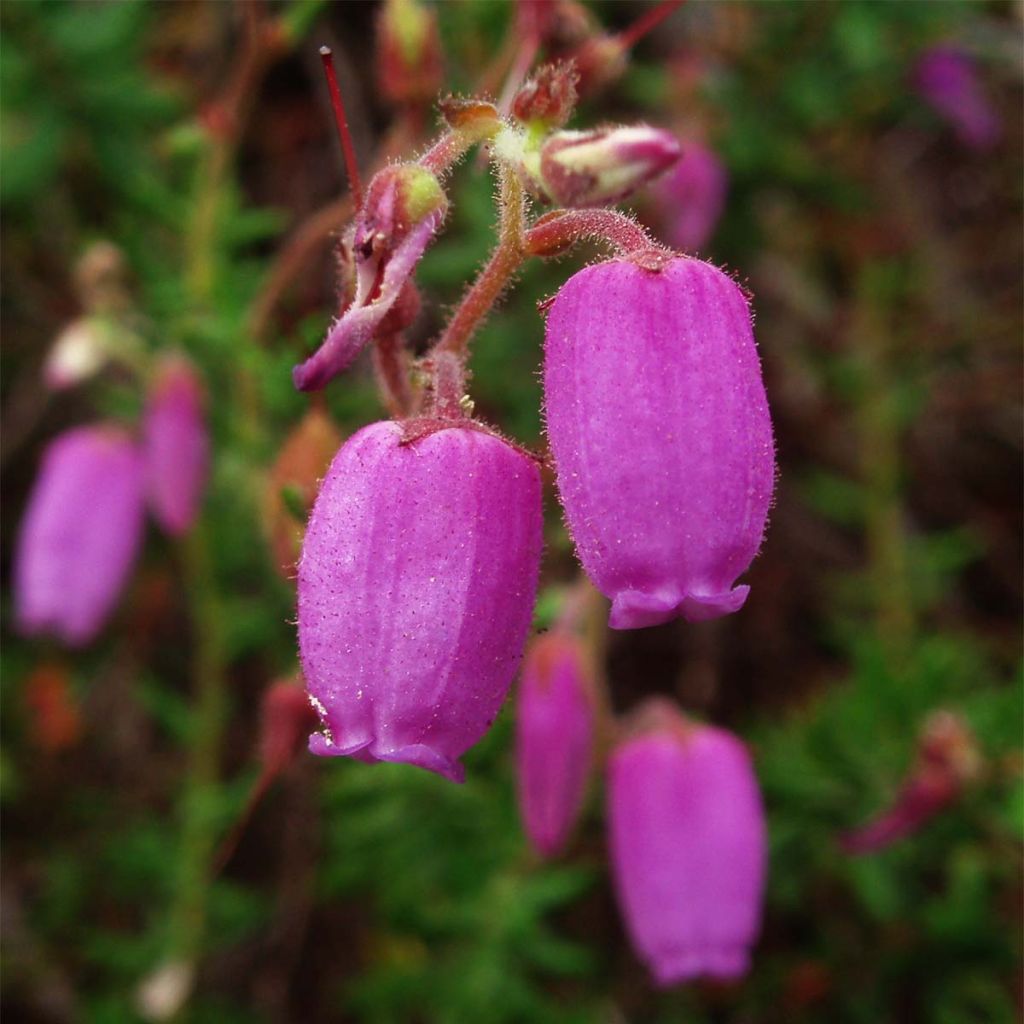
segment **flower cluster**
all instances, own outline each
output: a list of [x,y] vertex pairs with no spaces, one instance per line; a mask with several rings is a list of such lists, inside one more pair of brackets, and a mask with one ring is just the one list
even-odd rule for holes
[[[294,371],[299,389],[321,388],[370,346],[393,419],[367,426],[339,446],[315,499],[298,562],[298,637],[303,676],[321,726],[309,742],[313,754],[409,763],[462,782],[461,755],[484,735],[502,706],[528,640],[542,558],[541,462],[476,418],[466,390],[467,342],[525,259],[558,255],[585,237],[610,245],[615,256],[574,274],[545,307],[544,409],[558,493],[582,567],[596,588],[611,600],[610,627],[635,630],[680,618],[694,623],[738,611],[751,589],[739,582],[761,545],[775,477],[773,436],[747,296],[731,277],[712,264],[665,249],[610,206],[676,166],[682,151],[673,135],[647,126],[609,126],[590,131],[565,130],[579,79],[573,65],[546,67],[511,97],[509,117],[484,100],[447,101],[442,107],[449,129],[417,162],[388,166],[372,179],[341,245],[343,309],[319,349]],[[663,985],[703,974],[727,978],[743,973],[759,920],[765,856],[764,823],[756,781],[741,742],[658,703],[620,726],[607,764],[610,848],[620,902],[634,945]],[[529,645],[518,698],[516,756],[520,805],[527,835],[539,856],[554,857],[566,847],[603,747],[599,671],[569,614]],[[443,332],[412,373],[401,335],[419,310],[414,270],[450,206],[443,175],[474,142],[486,141],[499,181],[499,238],[494,253]],[[724,187],[709,155],[696,151],[684,195],[706,193],[700,239],[689,225],[687,245],[702,244],[716,217]],[[531,223],[527,195],[551,209]]]
[[49,442],[21,524],[15,556],[15,608],[19,630],[30,635],[48,632],[70,646],[84,646],[97,635],[113,611],[136,560],[143,536],[146,503],[159,526],[169,535],[179,536],[189,530],[198,513],[208,472],[209,448],[203,409],[203,389],[194,367],[182,356],[173,355],[160,361],[152,373],[139,439],[122,425],[101,423],[71,429]]

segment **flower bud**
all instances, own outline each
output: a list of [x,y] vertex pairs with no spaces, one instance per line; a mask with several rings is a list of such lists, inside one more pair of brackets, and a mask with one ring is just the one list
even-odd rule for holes
[[569,118],[576,104],[576,71],[572,62],[559,62],[541,66],[513,97],[511,111],[519,121],[529,124],[538,123],[546,129],[560,128]]
[[681,160],[652,186],[651,193],[664,236],[670,245],[679,250],[693,251],[701,249],[710,239],[723,212],[728,184],[728,176],[725,167],[713,151],[698,143],[685,143]]
[[561,851],[581,809],[592,764],[594,731],[594,698],[584,650],[578,639],[562,628],[536,639],[528,648],[518,693],[516,755],[520,811],[527,835],[536,851],[543,857],[553,857]]
[[443,85],[442,51],[436,13],[416,0],[386,0],[381,10],[378,26],[378,49],[377,58],[378,80],[385,98],[395,104],[430,104]]
[[951,46],[936,46],[921,56],[914,70],[914,79],[917,90],[933,109],[949,122],[961,142],[970,149],[981,151],[989,150],[998,142],[1002,134],[1002,127],[999,116],[984,92],[975,64],[969,55]]
[[750,949],[759,931],[767,853],[764,813],[755,775],[744,744],[728,732],[688,721],[668,702],[653,700],[644,705],[609,759],[607,800],[611,863],[617,898],[632,945],[662,987],[703,975],[727,980],[741,976],[748,970]]
[[351,243],[345,244],[352,252],[355,264],[355,293],[351,303],[332,324],[324,341],[312,356],[293,370],[294,386],[303,391],[321,389],[332,378],[347,369],[365,346],[377,336],[386,320],[388,331],[394,331],[403,326],[388,318],[411,278],[418,262],[440,226],[447,208],[447,201],[436,176],[416,163],[386,167],[371,180],[363,205],[352,229]]
[[24,634],[52,632],[69,645],[82,646],[94,638],[114,607],[139,550],[144,526],[142,461],[133,441],[124,430],[109,424],[75,428],[53,439],[46,451],[22,521],[15,555],[14,586],[17,625]]
[[192,364],[182,356],[172,356],[163,360],[157,370],[150,388],[143,423],[143,449],[148,499],[155,519],[168,534],[176,536],[188,531],[197,517],[208,475],[209,465],[209,441],[203,411],[204,400],[202,383]]
[[635,628],[663,623],[677,616],[696,622],[733,612],[743,604],[750,587],[733,585],[759,550],[774,482],[774,453],[770,418],[746,299],[733,280],[707,262],[677,257],[656,272],[622,259],[585,268],[565,283],[547,312],[544,383],[547,424],[560,495],[581,562],[594,584],[612,600],[611,627]]
[[284,441],[269,473],[264,504],[264,520],[276,566],[284,576],[292,577],[300,554],[303,531],[319,485],[342,441],[342,436],[330,417],[321,409],[311,408]]
[[554,134],[541,146],[537,178],[542,195],[557,205],[572,208],[611,204],[623,200],[665,171],[677,161],[681,152],[678,142],[668,131],[642,126],[602,128],[587,132],[563,131]]
[[341,447],[324,480],[307,527],[298,574],[298,630],[302,666],[311,700],[320,715],[323,730],[309,741],[313,754],[415,764],[459,782],[465,774],[457,759],[485,733],[500,708],[522,652],[535,598],[542,538],[539,470],[531,458],[471,421],[409,422],[381,422],[364,428]]

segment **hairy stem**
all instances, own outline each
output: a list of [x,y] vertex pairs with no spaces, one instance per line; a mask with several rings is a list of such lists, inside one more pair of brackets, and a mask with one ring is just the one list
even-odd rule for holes
[[524,248],[525,230],[525,203],[522,186],[514,170],[502,164],[498,164],[500,214],[499,241],[488,262],[466,294],[433,351],[438,352],[452,352],[463,355],[474,332],[489,312],[528,254]]
[[379,390],[390,415],[398,420],[410,414],[413,397],[408,378],[408,369],[403,340],[400,333],[388,333],[377,338],[372,350],[374,368]]
[[584,240],[594,240],[608,245],[620,256],[643,257],[644,265],[653,264],[650,269],[656,269],[672,257],[672,253],[655,241],[635,220],[620,212],[608,209],[583,209],[554,212],[543,217],[525,233],[524,245],[527,255],[546,256],[559,255],[578,242]]

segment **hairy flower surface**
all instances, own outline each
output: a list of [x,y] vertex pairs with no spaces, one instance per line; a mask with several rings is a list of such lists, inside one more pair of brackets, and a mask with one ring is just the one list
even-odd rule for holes
[[728,185],[727,171],[721,161],[713,151],[698,143],[689,142],[684,145],[683,158],[650,188],[665,239],[676,249],[691,251],[698,250],[705,246],[712,236],[724,209]]
[[592,764],[594,735],[594,698],[582,644],[566,630],[556,630],[535,640],[528,649],[518,692],[517,708],[516,755],[519,803],[525,830],[536,852],[550,858],[562,850],[581,809]]
[[582,564],[595,585],[612,600],[611,627],[636,628],[664,622],[678,616],[695,622],[733,612],[743,604],[750,587],[732,587],[760,547],[774,482],[774,451],[769,413],[747,302],[737,285],[717,268],[695,259],[677,258],[655,272],[623,259],[592,266],[574,275],[557,294],[547,317],[544,383],[547,424],[560,494]]
[[613,874],[617,896],[631,942],[660,985],[667,986],[702,975],[725,979],[738,977],[748,970],[749,952],[759,930],[766,861],[766,839],[763,810],[757,782],[746,749],[736,737],[722,730],[689,722],[667,702],[653,701],[639,709],[636,727],[614,749],[608,767],[608,818]]
[[142,460],[131,437],[122,429],[107,424],[72,429],[53,440],[46,451],[21,525],[15,557],[14,584],[17,623],[21,631],[30,635],[49,631],[71,646],[89,643],[100,630],[117,601],[140,546],[144,524]]
[[362,429],[341,448],[325,478],[307,528],[298,575],[298,616],[300,653],[308,690],[324,726],[309,742],[313,753],[416,764],[458,782],[465,774],[457,759],[485,733],[501,706],[516,669],[530,623],[538,577],[542,532],[539,470],[533,461],[505,441],[468,423],[418,428],[416,423],[381,422]]
[[188,361],[180,357],[170,357],[159,367],[149,394],[143,422],[143,451],[145,462],[147,495],[153,515],[162,528],[171,535],[181,535],[190,528],[198,515],[209,471],[209,439],[205,422],[203,386],[195,370]]

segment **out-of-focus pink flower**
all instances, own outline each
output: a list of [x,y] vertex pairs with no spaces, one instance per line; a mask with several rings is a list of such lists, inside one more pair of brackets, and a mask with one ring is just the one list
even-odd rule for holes
[[876,852],[916,832],[960,797],[966,784],[976,777],[980,768],[980,757],[974,736],[966,722],[957,715],[943,710],[930,715],[925,722],[919,739],[917,759],[891,806],[870,821],[842,837],[841,843],[847,853],[858,855]]
[[609,759],[608,822],[615,889],[631,943],[660,985],[667,986],[703,975],[724,979],[738,978],[748,970],[750,949],[759,931],[767,853],[764,814],[756,778],[746,749],[736,737],[722,730],[689,721],[666,701],[655,700],[643,705]]
[[298,573],[298,627],[302,667],[311,699],[321,717],[322,731],[309,740],[313,754],[416,764],[458,782],[465,776],[458,758],[484,735],[500,708],[517,667],[530,624],[538,577],[542,538],[539,468],[530,458],[500,438],[469,421],[380,422],[364,428],[341,447],[325,478],[307,526]]
[[52,632],[69,645],[80,646],[92,641],[113,609],[138,552],[144,528],[142,459],[132,438],[123,430],[110,424],[76,428],[57,437],[47,449],[21,525],[15,558],[14,583],[17,624],[25,634]]
[[612,600],[610,626],[619,629],[655,625],[679,616],[694,622],[734,612],[745,602],[749,586],[733,586],[759,550],[774,483],[774,451],[771,424],[747,301],[733,280],[712,265],[690,258],[676,258],[656,272],[624,259],[591,266],[574,275],[557,294],[547,317],[544,380],[547,425],[561,500],[584,569],[598,588]]
[[594,737],[594,695],[581,642],[567,630],[558,628],[532,642],[527,652],[518,693],[516,758],[520,809],[525,830],[535,850],[544,857],[554,857],[562,848],[580,812],[591,768]]
[[179,535],[187,531],[195,521],[201,504],[209,469],[209,441],[204,415],[204,398],[202,384],[192,364],[182,357],[174,356],[165,360],[157,369],[149,394],[143,424],[143,450],[145,461],[147,493],[152,513],[162,528],[171,535]]
[[682,159],[667,173],[655,182],[650,190],[661,231],[667,242],[675,249],[692,252],[703,248],[712,237],[724,209],[728,186],[728,173],[720,158],[709,148],[697,142],[684,142]]
[[961,50],[949,45],[938,45],[927,51],[918,59],[913,76],[915,87],[920,94],[953,128],[960,141],[969,148],[980,151],[990,150],[999,140],[1003,131],[999,116],[986,95],[973,59]]

